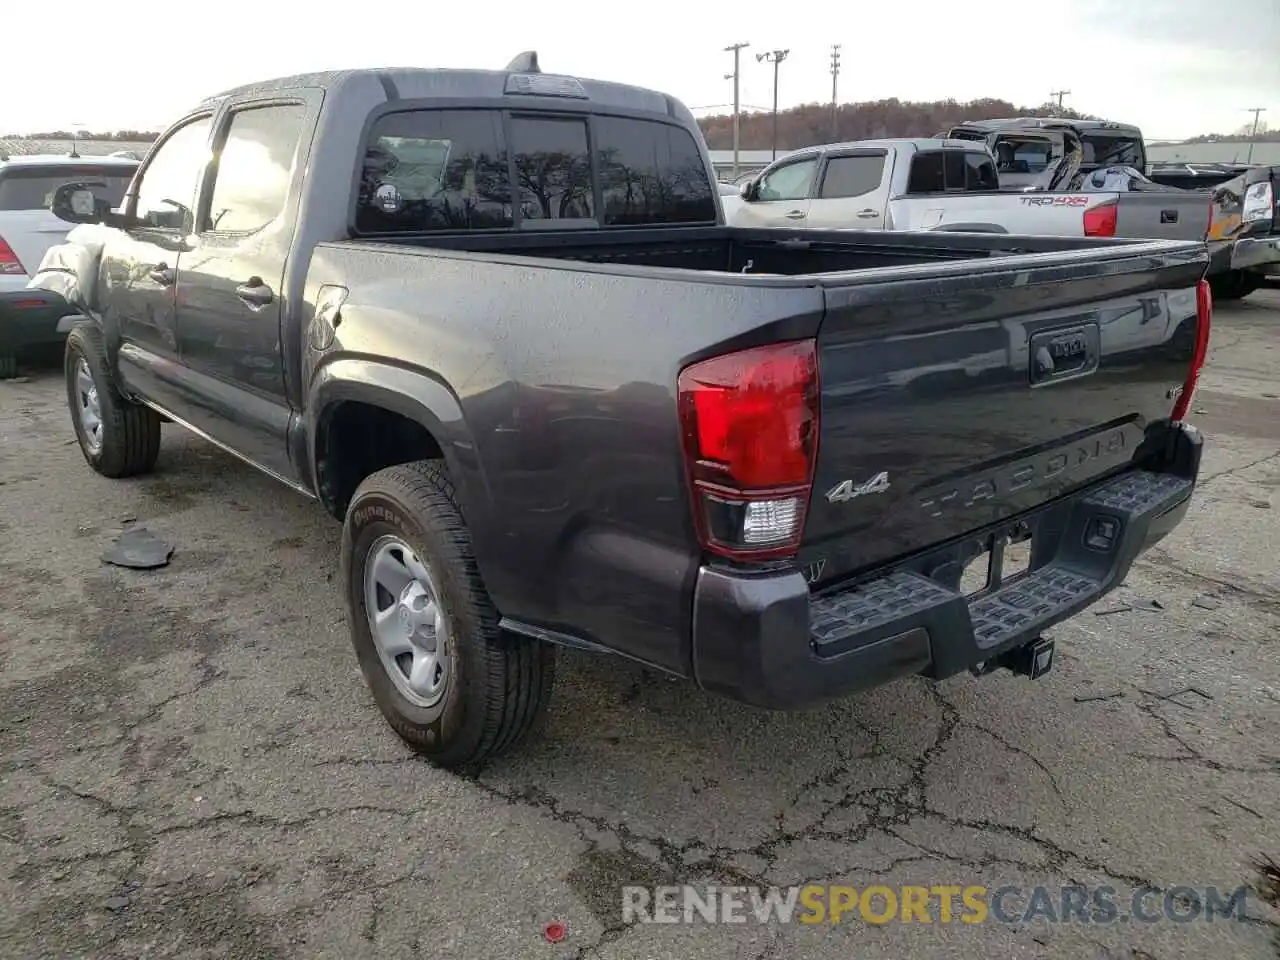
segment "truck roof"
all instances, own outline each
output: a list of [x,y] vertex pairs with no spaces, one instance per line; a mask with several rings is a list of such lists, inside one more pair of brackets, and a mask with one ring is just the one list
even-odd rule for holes
[[961,149],[973,151],[984,151],[985,147],[970,140],[939,138],[881,138],[879,139],[863,140],[824,144],[788,151],[787,156],[797,155],[810,151],[819,151],[826,152],[845,149],[866,149],[910,147],[917,151],[924,151],[946,149]]
[[674,97],[649,89],[604,81],[541,73],[534,61],[519,64],[533,69],[489,70],[441,68],[392,68],[339,70],[301,74],[265,80],[227,90],[204,99],[198,106],[214,106],[221,100],[249,95],[268,96],[289,90],[310,87],[341,95],[343,88],[374,78],[381,84],[389,100],[444,99],[499,99],[519,91],[511,90],[513,77],[544,77],[548,82],[576,81],[592,106],[645,112],[666,116],[693,124],[692,114]]
[[1066,118],[1044,117],[1027,117],[963,121],[955,126],[991,132],[1018,127],[1069,127],[1081,131],[1095,131],[1106,130],[1126,133],[1140,136],[1139,128],[1131,124],[1100,120],[1078,120]]

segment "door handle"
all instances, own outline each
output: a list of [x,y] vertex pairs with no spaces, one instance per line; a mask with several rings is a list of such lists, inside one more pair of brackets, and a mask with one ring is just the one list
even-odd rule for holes
[[1163,209],[1160,214],[1160,224],[1173,223],[1177,223],[1179,215],[1177,209]]
[[879,212],[873,209],[867,208],[860,211],[855,215],[859,218],[874,218],[879,216]]
[[164,263],[160,263],[151,268],[149,272],[150,279],[162,286],[169,286],[173,284],[175,279],[173,271]]
[[255,276],[245,283],[236,287],[236,296],[252,308],[260,308],[270,304],[275,297],[270,287],[265,284],[261,278]]
[[788,219],[797,220],[805,218],[805,212],[801,210],[793,210],[786,213],[785,216]]

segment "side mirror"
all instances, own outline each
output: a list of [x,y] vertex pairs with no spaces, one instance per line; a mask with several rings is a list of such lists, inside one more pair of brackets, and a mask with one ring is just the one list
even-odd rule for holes
[[743,200],[749,202],[755,200],[757,195],[756,187],[758,182],[754,180],[750,180],[741,186],[740,195]]
[[51,212],[63,221],[76,224],[101,223],[107,219],[111,211],[109,202],[98,197],[94,192],[93,187],[107,189],[107,184],[96,182],[74,182],[61,185],[54,192],[50,205]]

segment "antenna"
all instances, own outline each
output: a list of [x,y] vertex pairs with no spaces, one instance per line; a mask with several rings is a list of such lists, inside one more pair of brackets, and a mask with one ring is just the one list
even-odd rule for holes
[[516,56],[506,67],[506,72],[541,74],[536,51],[524,51]]

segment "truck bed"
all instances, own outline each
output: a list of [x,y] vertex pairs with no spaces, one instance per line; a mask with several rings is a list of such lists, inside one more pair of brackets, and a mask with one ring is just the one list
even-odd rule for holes
[[[349,292],[331,355],[336,376],[362,376],[359,358],[393,355],[407,368],[427,370],[456,391],[468,432],[456,441],[467,468],[458,479],[481,503],[472,525],[483,570],[500,610],[518,611],[520,620],[606,645],[625,622],[630,655],[683,673],[690,669],[689,650],[673,658],[670,636],[687,628],[687,614],[658,600],[684,594],[701,561],[692,533],[675,394],[678,373],[692,362],[759,344],[813,340],[820,384],[821,437],[799,560],[815,591],[831,588],[936,544],[972,534],[1101,481],[1143,461],[1145,432],[1170,416],[1172,392],[1187,375],[1196,322],[1196,287],[1208,264],[1204,244],[955,234],[831,233],[711,228],[631,232],[320,243],[308,271],[308,301],[323,284],[342,284]],[[838,487],[864,485],[883,472],[888,489],[847,501],[827,496]],[[329,357],[309,355],[302,381],[324,383]],[[1055,351],[1068,372],[1036,371],[1041,351]]]
[[821,274],[1002,257],[1014,254],[1088,252],[1083,258],[1096,259],[1101,250],[1109,248],[1120,258],[1134,255],[1134,241],[1052,236],[1016,236],[975,233],[896,233],[883,231],[751,229],[718,226],[702,228],[661,228],[609,233],[568,231],[560,234],[464,234],[448,236],[398,236],[392,241],[369,240],[347,241],[353,245],[384,244],[482,254],[558,259],[593,263],[741,274],[769,274],[812,279]]

